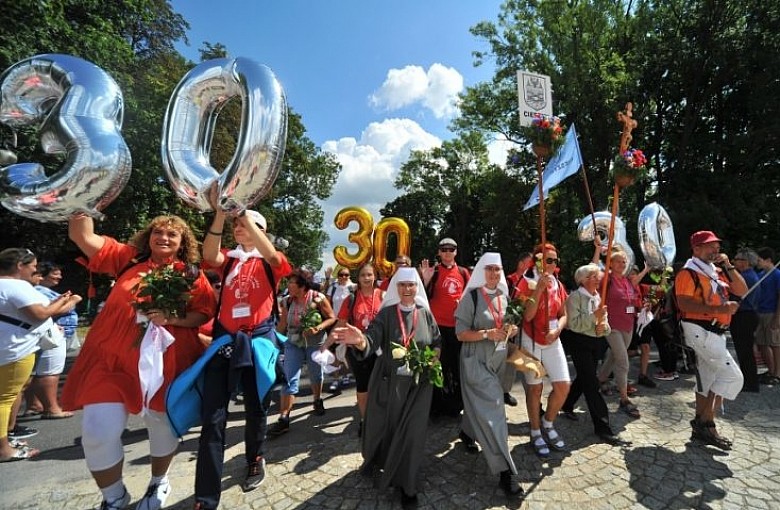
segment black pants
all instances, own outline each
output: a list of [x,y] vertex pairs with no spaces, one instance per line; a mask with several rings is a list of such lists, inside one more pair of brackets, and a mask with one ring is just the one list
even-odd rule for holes
[[446,327],[440,326],[441,338],[441,346],[440,359],[442,367],[443,383],[443,388],[434,388],[431,410],[432,414],[442,414],[450,416],[457,416],[463,408],[460,380],[460,359],[461,343],[457,338],[454,327]]
[[674,338],[669,337],[657,319],[655,319],[648,324],[642,334],[650,334],[653,338],[658,349],[660,365],[663,372],[670,373],[677,371],[677,362],[679,355],[679,350],[675,345]]
[[231,369],[229,360],[218,354],[206,365],[202,415],[202,428],[197,459],[195,489],[195,500],[202,503],[207,508],[217,508],[221,494],[221,482],[224,459],[225,434],[230,396],[240,383],[243,390],[246,424],[244,428],[245,456],[248,463],[254,462],[258,456],[262,456],[267,429],[267,411],[269,401],[261,402],[258,396],[255,373],[252,367]]
[[744,377],[744,388],[756,392],[759,388],[756,363],[753,351],[754,339],[754,334],[758,324],[758,315],[752,311],[738,311],[732,318],[730,326],[731,334],[734,344],[739,364]]
[[576,376],[572,384],[565,402],[561,408],[565,411],[572,411],[578,399],[584,394],[596,434],[612,434],[609,422],[608,409],[600,390],[596,371],[599,357],[607,341],[604,337],[592,337],[566,330],[561,336],[567,351],[571,356],[576,372]]

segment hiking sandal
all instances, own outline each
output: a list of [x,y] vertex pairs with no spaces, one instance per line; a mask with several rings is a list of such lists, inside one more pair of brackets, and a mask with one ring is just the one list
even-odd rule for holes
[[621,401],[619,405],[619,410],[627,415],[632,418],[637,419],[641,416],[639,411],[636,405],[629,401]]
[[566,444],[562,438],[557,432],[554,427],[542,427],[542,433],[549,447],[557,451],[566,451]]
[[540,458],[545,459],[550,456],[550,451],[547,443],[544,438],[540,435],[541,436],[532,437],[530,445],[534,450],[535,454]]

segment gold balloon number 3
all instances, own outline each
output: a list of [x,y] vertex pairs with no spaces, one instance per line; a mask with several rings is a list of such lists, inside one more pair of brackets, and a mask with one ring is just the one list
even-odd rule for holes
[[342,209],[336,215],[334,221],[336,227],[340,230],[344,230],[353,221],[358,224],[358,230],[349,233],[348,240],[359,248],[356,253],[350,254],[345,246],[339,245],[334,248],[334,257],[339,264],[350,269],[355,269],[373,260],[373,264],[380,273],[387,275],[391,275],[395,268],[393,262],[387,260],[387,242],[391,234],[397,237],[398,253],[408,255],[411,241],[409,227],[403,219],[394,217],[384,218],[375,227],[372,216],[364,207],[351,206]]

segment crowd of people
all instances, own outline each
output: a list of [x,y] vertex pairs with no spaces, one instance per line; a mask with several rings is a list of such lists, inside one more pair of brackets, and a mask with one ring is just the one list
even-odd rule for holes
[[[82,409],[82,445],[86,463],[103,498],[102,510],[125,509],[132,498],[124,484],[122,434],[130,414],[142,415],[149,434],[150,481],[136,509],[162,509],[171,490],[168,474],[179,443],[166,413],[165,390],[198,360],[205,389],[201,396],[200,431],[194,492],[195,509],[216,509],[220,502],[226,426],[231,398],[239,391],[243,397],[246,474],[241,489],[254,490],[264,481],[266,440],[289,432],[292,412],[305,364],[316,416],[327,413],[322,396],[326,365],[343,363],[354,376],[364,475],[373,477],[378,488],[397,487],[404,508],[416,506],[430,417],[459,419],[459,439],[467,452],[480,453],[509,498],[524,494],[509,447],[506,407],[519,405],[511,392],[516,375],[513,356],[519,352],[543,366],[544,370],[525,370],[522,375],[530,433],[529,450],[542,459],[568,447],[555,422],[559,416],[579,421],[576,405],[583,394],[598,440],[617,446],[630,444],[613,431],[606,396],[618,393],[617,411],[641,420],[631,396],[639,390],[629,381],[631,352],[638,352],[637,384],[652,388],[676,377],[681,354],[696,373],[695,413],[690,422],[692,439],[729,451],[732,442],[718,433],[715,421],[722,399],[733,400],[741,391],[756,392],[762,384],[780,384],[780,275],[772,249],[740,249],[731,259],[721,251],[721,241],[712,231],[695,232],[690,239],[692,255],[672,279],[670,271],[632,268],[624,251],[603,254],[597,239],[594,259],[569,275],[561,274],[559,249],[549,242],[519,256],[513,271],[507,273],[500,253],[485,252],[471,269],[457,264],[458,243],[448,236],[439,241],[436,265],[424,258],[416,269],[407,255],[398,254],[393,274],[380,281],[371,263],[353,269],[339,267],[336,280],[316,284],[308,267],[294,268],[273,242],[263,215],[251,210],[232,218],[218,211],[202,242],[202,252],[190,227],[178,216],[158,216],[126,243],[95,233],[93,219],[80,215],[69,220],[69,237],[87,257],[89,271],[111,275],[116,281],[86,337],[58,400],[57,391],[67,340],[75,335],[77,295],[56,292],[62,269],[54,264],[40,263],[30,250],[10,247],[0,253],[0,463],[31,458],[40,452],[28,444],[16,420],[26,394],[26,415],[52,419],[67,418]],[[141,278],[157,269],[179,264],[192,274],[184,310],[136,306]],[[414,372],[408,353],[430,349],[441,368],[440,380]],[[160,350],[138,341],[139,332],[164,331],[174,340]],[[267,425],[273,384],[279,388],[279,419]],[[657,343],[661,367],[654,375],[649,372],[650,341]],[[157,379],[138,368],[147,359],[161,367]],[[231,226],[236,247],[222,247],[225,226]],[[727,346],[727,333],[732,336],[739,365],[734,362]],[[759,376],[755,357],[764,359],[768,372]],[[43,347],[48,336],[61,337],[56,347]],[[577,288],[566,290],[565,276],[573,276]],[[543,400],[544,379],[552,389]]]

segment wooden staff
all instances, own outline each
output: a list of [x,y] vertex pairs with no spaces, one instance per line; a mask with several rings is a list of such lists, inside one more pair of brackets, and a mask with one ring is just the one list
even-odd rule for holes
[[[551,149],[545,146],[538,145],[534,145],[533,150],[537,157],[538,190],[539,196],[541,239],[542,265],[542,269],[544,266],[544,262],[546,242],[546,234],[545,213],[543,187],[543,165],[545,156],[550,154]],[[547,289],[543,289],[540,298],[540,303],[538,304],[537,313],[541,313],[547,317],[543,331],[546,335],[549,329],[549,316],[547,294]],[[535,254],[533,254],[533,263],[536,264]]]
[[[618,207],[620,187],[616,181],[614,186],[612,208],[612,213],[608,235],[608,245],[605,263],[605,275],[602,281],[601,294],[601,307],[605,306],[608,280],[614,236],[615,225],[618,212]],[[631,132],[637,125],[637,121],[633,119],[633,103],[626,103],[625,110],[617,113],[617,121],[623,125],[620,142],[619,153],[620,158],[628,150],[629,144],[632,138]],[[594,223],[594,236],[595,234],[595,221]]]

